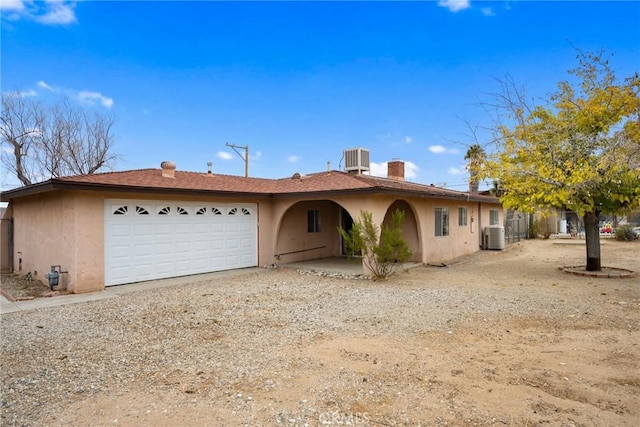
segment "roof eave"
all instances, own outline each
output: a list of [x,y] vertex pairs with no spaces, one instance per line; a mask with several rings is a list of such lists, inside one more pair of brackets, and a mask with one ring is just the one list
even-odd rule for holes
[[201,195],[208,196],[215,195],[219,195],[250,198],[261,197],[270,197],[271,193],[254,192],[228,191],[197,189],[170,188],[139,186],[132,186],[112,184],[96,183],[70,182],[52,179],[48,181],[11,190],[0,193],[0,201],[5,202],[21,197],[30,196],[52,191],[61,190],[88,191],[109,191],[119,193],[134,192],[146,194],[178,194]]
[[135,192],[146,194],[184,194],[206,196],[218,195],[230,197],[255,198],[278,198],[311,196],[318,197],[347,194],[390,194],[414,197],[429,198],[436,198],[472,202],[483,202],[495,204],[501,203],[497,197],[482,195],[472,195],[468,193],[450,194],[442,194],[421,190],[399,189],[380,186],[313,191],[279,192],[253,192],[174,188],[121,185],[117,184],[92,183],[67,181],[54,178],[45,182],[18,188],[0,193],[0,201],[5,202],[21,197],[30,196],[52,191],[66,190],[85,191],[108,191],[120,193]]
[[343,189],[335,190],[311,191],[305,191],[281,193],[276,193],[272,196],[276,198],[281,198],[312,195],[321,197],[326,196],[346,194],[374,194],[378,193],[399,195],[426,198],[438,198],[452,200],[493,203],[499,204],[499,199],[489,196],[469,195],[468,193],[452,194],[444,194],[430,193],[427,191],[400,189],[376,186],[377,187]]

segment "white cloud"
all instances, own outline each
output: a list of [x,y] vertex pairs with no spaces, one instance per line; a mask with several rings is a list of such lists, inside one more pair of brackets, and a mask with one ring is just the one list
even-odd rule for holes
[[408,179],[416,178],[419,168],[416,164],[410,161],[406,161],[405,164],[405,178]]
[[495,14],[492,8],[490,7],[485,7],[481,9],[481,10],[484,16],[495,16]]
[[32,1],[34,0],[0,0],[0,10],[12,12],[8,15],[3,13],[3,18],[11,20],[18,20],[22,19],[31,20],[46,25],[65,25],[77,23],[75,12],[76,1],[58,0]]
[[[384,162],[380,163],[371,162],[370,165],[370,172],[369,172],[371,176],[384,177],[386,178],[388,173],[388,162]],[[405,179],[409,180],[415,178],[420,168],[414,163],[410,161],[404,161],[405,171]]]
[[230,160],[234,157],[229,152],[221,151],[220,151],[216,153],[217,157],[224,160]]
[[444,7],[455,13],[466,9],[470,7],[470,0],[440,0],[438,3],[439,6]]
[[413,142],[413,138],[409,136],[406,136],[405,139],[405,143],[409,144]]
[[105,96],[98,92],[86,91],[80,91],[77,96],[78,100],[89,105],[94,105],[97,101],[103,106],[108,109],[112,107],[114,103],[113,99]]
[[37,82],[37,86],[44,89],[51,91],[55,91],[55,89],[51,86],[49,85],[45,82],[41,80]]
[[388,162],[386,162],[380,163],[370,162],[370,175],[380,177],[386,177],[387,175],[387,166]]
[[262,152],[260,151],[256,151],[255,155],[250,155],[250,158],[254,160],[259,160],[262,156]]
[[454,167],[450,167],[447,171],[448,174],[453,175],[460,175],[465,173],[465,171],[463,169]]
[[4,0],[0,1],[0,10],[5,11],[9,11],[20,12],[25,10],[25,6],[24,1],[20,0]]
[[46,6],[44,14],[35,17],[35,20],[43,24],[52,25],[66,25],[68,24],[77,23],[74,9],[75,7],[75,2],[67,2],[55,0],[49,0],[45,2]]
[[435,154],[440,154],[444,153],[451,154],[456,154],[460,151],[459,150],[455,148],[449,148],[439,145],[432,145],[434,146],[429,146],[428,149],[429,151]]
[[291,155],[287,157],[287,161],[290,163],[297,163],[300,159],[300,157],[295,155]]
[[27,91],[20,92],[20,97],[33,97],[38,95],[36,91],[32,89],[30,89]]

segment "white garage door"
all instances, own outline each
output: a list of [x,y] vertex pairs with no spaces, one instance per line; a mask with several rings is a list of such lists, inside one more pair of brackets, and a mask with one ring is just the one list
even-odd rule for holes
[[257,204],[234,204],[148,201],[144,200],[105,200],[105,286],[254,266],[257,266]]

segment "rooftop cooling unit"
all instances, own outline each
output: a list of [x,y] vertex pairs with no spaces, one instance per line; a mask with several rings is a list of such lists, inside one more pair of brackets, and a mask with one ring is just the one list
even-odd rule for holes
[[362,148],[356,148],[352,149],[344,150],[345,166],[345,170],[348,172],[355,172],[360,173],[370,170],[369,150]]
[[485,249],[501,250],[505,249],[505,231],[503,226],[499,225],[494,225],[490,226],[485,226]]

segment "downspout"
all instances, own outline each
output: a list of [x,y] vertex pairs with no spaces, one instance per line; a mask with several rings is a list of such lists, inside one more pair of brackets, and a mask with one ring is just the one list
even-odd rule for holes
[[484,230],[482,226],[482,202],[478,202],[478,224],[479,246],[482,251],[484,248]]

